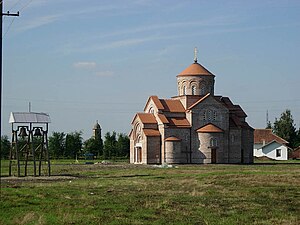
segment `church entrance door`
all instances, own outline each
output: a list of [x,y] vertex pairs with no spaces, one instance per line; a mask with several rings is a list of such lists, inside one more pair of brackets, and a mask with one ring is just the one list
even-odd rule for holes
[[216,157],[217,159],[216,155],[217,153],[216,148],[211,148],[211,163],[214,164],[216,163]]
[[136,150],[136,161],[137,163],[141,163],[142,161],[142,148],[141,147],[137,147]]

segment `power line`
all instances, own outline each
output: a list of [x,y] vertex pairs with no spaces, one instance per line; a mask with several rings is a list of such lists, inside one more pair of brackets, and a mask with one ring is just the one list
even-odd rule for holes
[[11,22],[8,26],[7,29],[4,34],[2,38],[4,38],[10,29],[16,17],[14,17]]
[[21,11],[28,7],[32,2],[34,0],[30,0],[27,4],[22,7],[19,11]]
[[15,6],[19,4],[21,1],[21,0],[17,1],[9,10],[10,11],[15,8]]
[[[107,105],[114,105],[135,104],[144,104],[144,102],[111,102],[107,102],[87,101],[73,101],[63,100],[45,99],[34,99],[30,98],[30,100],[30,101],[43,102],[55,103],[60,104],[60,103],[79,104],[91,104],[98,105],[96,104]],[[29,99],[17,98],[5,98],[8,100],[24,101],[28,102],[29,100]]]

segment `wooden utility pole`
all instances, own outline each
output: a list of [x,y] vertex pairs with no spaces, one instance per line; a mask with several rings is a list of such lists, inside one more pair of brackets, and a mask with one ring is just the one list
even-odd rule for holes
[[[9,11],[5,13],[3,11],[3,4],[4,0],[0,0],[0,39],[1,37],[0,42],[0,139],[2,136],[2,61],[3,63],[2,54],[2,38],[3,40],[2,34],[2,30],[3,16],[19,16],[19,12],[15,13],[10,13]],[[2,175],[1,167],[2,149],[2,145],[0,141],[0,179]],[[1,178],[0,180],[1,182]]]

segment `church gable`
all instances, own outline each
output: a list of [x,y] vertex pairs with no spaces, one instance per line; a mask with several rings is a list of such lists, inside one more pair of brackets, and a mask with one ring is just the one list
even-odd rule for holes
[[212,123],[217,126],[224,130],[227,130],[228,128],[229,119],[228,114],[228,109],[219,101],[212,95],[211,94],[207,94],[192,105],[191,106],[188,110],[188,114],[190,115],[189,120],[192,125],[194,130],[198,129],[198,128],[208,124]]
[[156,96],[150,96],[148,99],[146,104],[144,108],[144,112],[149,113],[158,113],[162,111],[163,109],[164,111],[164,107],[160,101],[160,99]]
[[[131,132],[130,131],[130,136],[134,137],[138,136],[135,134],[140,133],[144,130],[150,131],[148,133],[151,131],[152,133],[150,134],[154,134],[153,133],[152,131],[154,130],[158,131],[158,127],[156,119],[154,115],[150,113],[137,113],[134,118],[132,122],[132,126],[133,128]],[[147,131],[145,134],[146,135]]]
[[150,113],[137,113],[132,122],[132,127],[133,127],[130,133],[130,137],[137,140],[138,139],[142,140],[143,138],[143,136],[150,137],[158,137],[161,135],[158,129],[157,123],[156,119],[154,115]]
[[202,102],[206,100],[205,99],[209,98],[210,94],[208,92],[208,94],[204,96],[197,101],[188,108],[188,110],[190,110],[197,106],[198,105]]

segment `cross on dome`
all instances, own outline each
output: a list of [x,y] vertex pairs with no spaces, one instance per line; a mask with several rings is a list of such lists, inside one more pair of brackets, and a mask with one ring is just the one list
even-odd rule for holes
[[196,46],[194,49],[194,62],[197,63],[197,55],[198,51]]

